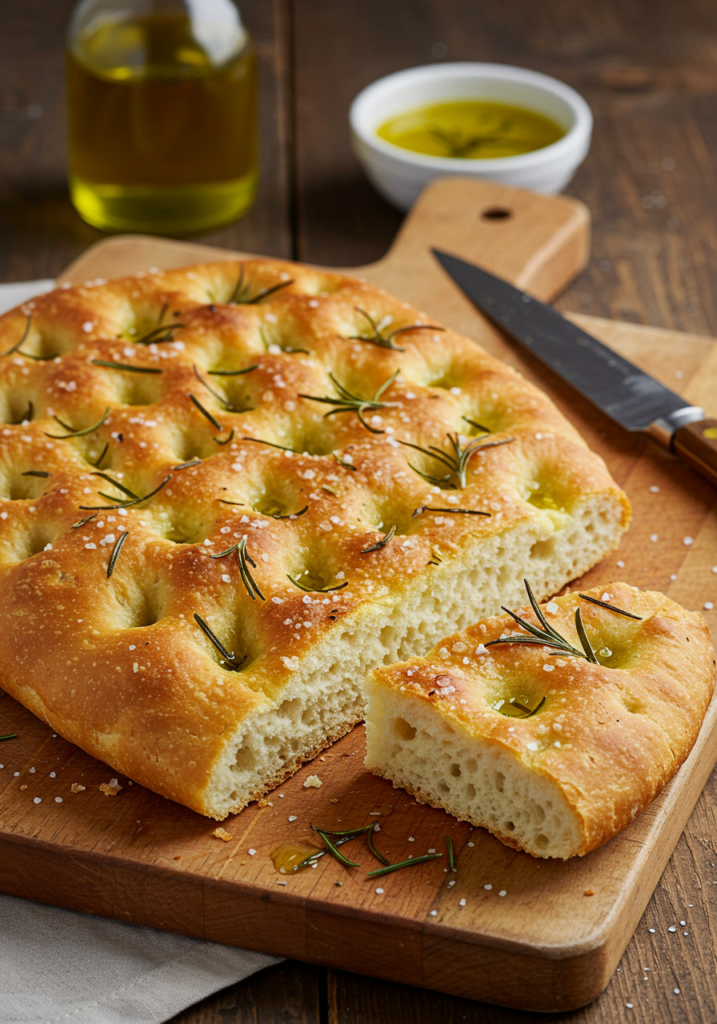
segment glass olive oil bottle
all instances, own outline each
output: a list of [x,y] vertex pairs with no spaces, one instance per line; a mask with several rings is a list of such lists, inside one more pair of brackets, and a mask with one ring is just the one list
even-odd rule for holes
[[71,23],[66,54],[69,132],[69,183],[72,202],[84,220],[101,229],[177,234],[207,231],[243,216],[255,198],[258,178],[258,123],[255,55],[233,0],[84,0],[76,9]]

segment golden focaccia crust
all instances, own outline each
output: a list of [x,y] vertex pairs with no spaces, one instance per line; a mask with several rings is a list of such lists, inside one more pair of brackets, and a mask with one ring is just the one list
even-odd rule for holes
[[[446,632],[517,597],[520,576],[529,570],[542,597],[588,568],[617,544],[629,518],[629,504],[604,467],[546,396],[476,345],[365,282],[288,263],[261,259],[216,263],[58,289],[0,317],[0,669],[2,686],[67,738],[153,790],[219,819],[259,796],[363,716],[361,679],[373,665],[424,649]],[[444,459],[457,452],[463,462],[455,473]]]
[[[656,592],[641,592],[621,582],[587,590],[586,596],[631,613],[631,618],[572,593],[541,606],[546,623],[582,652],[574,615],[578,608],[598,664],[539,643],[524,643],[530,634],[507,615],[489,618],[445,639],[426,656],[377,670],[370,686],[367,719],[367,767],[409,790],[415,797],[488,829],[506,844],[540,857],[569,857],[590,852],[627,826],[657,795],[687,757],[696,740],[715,685],[715,654],[705,620]],[[529,606],[517,612],[528,624],[541,625]],[[492,645],[496,639],[522,636],[522,641]]]

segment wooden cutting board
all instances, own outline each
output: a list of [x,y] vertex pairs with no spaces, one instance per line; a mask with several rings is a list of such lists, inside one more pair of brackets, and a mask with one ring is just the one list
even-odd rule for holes
[[[109,798],[98,788],[116,773],[57,736],[10,697],[0,700],[0,734],[18,732],[0,746],[0,891],[38,901],[511,1006],[544,1011],[574,1009],[592,1000],[607,984],[717,758],[717,703],[713,702],[692,756],[657,800],[623,833],[585,858],[563,863],[533,860],[439,811],[424,807],[363,769],[364,731],[359,727],[272,794],[264,807],[254,805],[222,824],[232,837],[227,843],[212,836],[216,824],[121,778],[122,792]],[[717,599],[717,490],[649,441],[623,432],[491,328],[444,276],[428,251],[432,244],[478,262],[549,300],[585,264],[589,227],[586,209],[568,198],[539,196],[484,182],[453,180],[435,183],[422,196],[389,254],[377,264],[356,271],[475,339],[544,388],[607,463],[633,503],[634,522],[620,549],[580,581],[585,586],[619,580],[661,590],[693,610]],[[576,321],[699,405],[717,413],[717,346],[711,339],[581,316]],[[458,874],[448,874],[445,858],[373,881],[364,874],[376,866],[359,839],[348,848],[364,866],[347,871],[328,856],[305,872],[283,877],[273,867],[270,852],[308,831],[309,823],[345,829],[372,821],[381,822],[378,845],[394,861],[444,848],[449,834],[457,851]],[[98,243],[69,268],[62,280],[78,281],[237,255],[203,246],[138,237],[118,237]],[[322,779],[321,789],[304,789],[304,780],[313,773]],[[713,628],[717,612],[704,612]]]

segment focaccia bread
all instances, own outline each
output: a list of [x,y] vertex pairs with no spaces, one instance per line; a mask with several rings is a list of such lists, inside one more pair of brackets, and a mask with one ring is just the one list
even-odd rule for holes
[[[541,606],[542,623],[532,608],[517,609],[524,626],[508,615],[488,619],[445,639],[426,656],[376,670],[368,687],[366,766],[423,801],[489,830],[503,842],[538,857],[565,859],[591,851],[623,829],[652,801],[685,760],[695,742],[714,689],[715,655],[703,616],[687,611],[658,592],[640,592],[622,582],[567,595]],[[578,608],[587,641],[582,643],[575,618]]]
[[267,791],[364,716],[363,679],[369,669],[427,649],[446,633],[519,598],[522,576],[528,573],[541,597],[583,572],[616,546],[630,516],[627,500],[596,456],[542,393],[475,345],[372,286],[341,275],[270,260],[232,261],[58,289],[0,317],[0,578],[0,684],[68,739],[154,791],[220,819]]

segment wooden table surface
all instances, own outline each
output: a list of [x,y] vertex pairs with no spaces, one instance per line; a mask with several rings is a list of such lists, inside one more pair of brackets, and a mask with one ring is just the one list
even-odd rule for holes
[[[257,44],[261,64],[262,174],[258,202],[242,221],[203,240],[216,245],[342,267],[371,262],[384,252],[402,220],[368,185],[351,154],[346,119],[349,101],[365,84],[394,70],[444,60],[486,60],[527,66],[557,76],[583,93],[597,118],[591,153],[567,191],[589,205],[595,227],[591,266],[559,301],[561,308],[717,336],[717,152],[717,6],[704,0],[508,0],[490,3],[453,0],[241,0],[243,14]],[[102,235],[78,219],[66,198],[62,38],[74,0],[0,0],[0,282],[52,276]],[[717,928],[717,772],[712,775],[610,985],[599,999],[579,1012],[534,1018],[596,1024],[624,1021],[716,1023],[717,975],[714,950]],[[181,1013],[172,1024],[367,1024],[375,1022],[516,1024],[534,1016],[295,962],[284,962]]]

